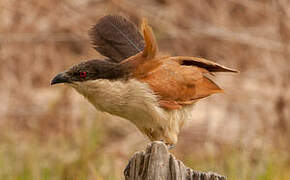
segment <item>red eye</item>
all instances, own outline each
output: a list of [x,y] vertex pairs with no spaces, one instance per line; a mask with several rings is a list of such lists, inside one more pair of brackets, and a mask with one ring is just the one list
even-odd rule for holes
[[87,72],[79,72],[79,76],[83,78],[87,76]]

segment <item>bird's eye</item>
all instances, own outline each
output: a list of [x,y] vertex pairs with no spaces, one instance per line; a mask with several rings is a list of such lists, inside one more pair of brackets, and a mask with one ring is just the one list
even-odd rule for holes
[[79,72],[79,76],[82,78],[86,77],[87,76],[87,72]]

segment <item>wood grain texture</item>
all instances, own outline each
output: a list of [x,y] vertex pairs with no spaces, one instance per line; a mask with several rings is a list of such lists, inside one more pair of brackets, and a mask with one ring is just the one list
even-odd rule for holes
[[164,143],[159,141],[151,142],[147,147],[145,153],[144,151],[136,152],[131,159],[124,173],[125,177],[125,180],[226,180],[226,177],[210,172],[204,173],[206,172],[201,172],[195,171],[185,166],[182,162],[178,160],[169,152],[167,147]]

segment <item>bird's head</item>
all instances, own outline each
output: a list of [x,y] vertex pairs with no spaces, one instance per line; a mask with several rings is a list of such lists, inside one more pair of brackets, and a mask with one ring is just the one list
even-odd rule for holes
[[[83,62],[73,66],[67,70],[56,75],[51,82],[51,85],[62,83],[69,84],[73,86],[76,84],[83,84],[83,82],[100,79],[116,80],[117,79],[125,79],[132,75],[143,74],[143,73],[153,69],[158,63],[149,60],[154,60],[157,50],[157,44],[154,35],[150,26],[148,25],[146,20],[143,20],[141,28],[143,36],[140,33],[138,29],[134,24],[120,16],[107,16],[103,18],[91,29],[90,34],[93,45],[95,45],[95,49],[99,51],[103,55],[107,57],[107,58],[100,60],[91,60]],[[148,66],[142,66],[142,68],[138,68],[139,65],[144,63],[147,62]]]
[[107,79],[111,80],[123,78],[125,77],[126,73],[122,67],[117,63],[105,60],[91,60],[83,62],[82,62],[71,67],[67,70],[58,74],[52,79],[51,84],[52,85],[60,83],[71,84],[71,85],[80,83],[92,80],[103,79]]
[[[145,59],[152,58],[156,53],[157,46],[151,29],[144,20],[142,27],[143,37],[138,29],[133,23],[121,16],[113,16],[109,15],[100,19],[95,26],[91,29],[89,34],[95,49],[106,58],[98,60],[91,60],[79,63],[73,66],[67,70],[56,75],[51,82],[51,85],[60,83],[69,84],[73,86],[76,84],[84,84],[84,82],[100,79],[116,80],[117,79],[126,79],[135,67],[136,66]],[[147,44],[145,49],[145,43]]]

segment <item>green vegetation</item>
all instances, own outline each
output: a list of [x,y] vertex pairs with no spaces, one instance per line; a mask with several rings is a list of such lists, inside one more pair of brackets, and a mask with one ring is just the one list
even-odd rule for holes
[[[32,139],[27,139],[19,141],[14,139],[1,144],[0,151],[0,179],[11,180],[47,180],[70,179],[84,180],[91,179],[121,179],[123,167],[117,167],[114,157],[110,157],[103,151],[100,130],[100,128],[96,122],[90,128],[86,129],[81,128],[78,133],[77,137],[73,136],[69,138],[62,137],[58,140],[54,139],[46,142],[38,142]],[[228,179],[235,180],[251,179],[264,180],[287,180],[290,175],[290,163],[286,154],[275,152],[267,152],[259,151],[252,153],[245,151],[238,150],[233,147],[228,147],[228,149],[223,149],[220,154],[211,155],[207,153],[203,153],[202,157],[198,157],[193,154],[184,156],[182,159],[186,165],[196,170],[203,171],[212,171],[227,175]],[[76,140],[78,137],[80,141]]]

